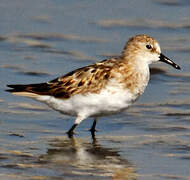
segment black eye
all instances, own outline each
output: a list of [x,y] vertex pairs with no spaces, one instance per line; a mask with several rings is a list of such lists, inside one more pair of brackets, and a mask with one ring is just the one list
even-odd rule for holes
[[150,45],[146,45],[147,50],[148,49],[152,49],[152,46]]

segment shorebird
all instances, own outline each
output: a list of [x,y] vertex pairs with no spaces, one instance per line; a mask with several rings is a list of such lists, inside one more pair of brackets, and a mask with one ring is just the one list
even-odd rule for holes
[[90,130],[93,138],[95,135],[97,118],[121,112],[125,110],[133,103],[134,103],[143,92],[148,84],[150,75],[149,69],[149,65],[154,62],[161,61],[170,65],[177,69],[181,68],[171,60],[162,54],[159,43],[154,38],[147,35],[136,35],[128,40],[120,56],[104,60],[75,70],[53,80],[44,83],[34,84],[26,84],[6,85],[12,89],[6,90],[16,95],[25,96],[44,103],[53,109],[67,115],[76,116],[75,122],[74,123],[67,133],[69,137],[72,137],[74,133],[74,129],[85,119],[92,116],[94,119],[93,124]]

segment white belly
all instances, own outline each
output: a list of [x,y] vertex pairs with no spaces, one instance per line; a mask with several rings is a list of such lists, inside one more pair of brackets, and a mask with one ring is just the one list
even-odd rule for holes
[[116,83],[114,79],[112,82],[108,83],[108,85],[97,94],[95,93],[89,93],[84,95],[78,94],[73,96],[68,99],[58,99],[53,97],[47,96],[41,96],[38,100],[44,102],[49,106],[55,110],[60,112],[64,114],[75,116],[82,115],[87,117],[94,116],[100,116],[112,114],[117,113],[124,110],[135,101],[138,96],[133,94],[129,91],[127,89],[123,89],[121,85],[117,83]]

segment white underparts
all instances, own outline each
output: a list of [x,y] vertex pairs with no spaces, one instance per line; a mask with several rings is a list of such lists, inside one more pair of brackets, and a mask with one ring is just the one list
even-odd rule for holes
[[44,95],[36,95],[32,93],[26,94],[16,94],[19,95],[27,96],[29,97],[46,104],[53,109],[67,115],[76,116],[77,116],[75,123],[79,124],[81,121],[89,117],[95,117],[114,114],[122,111],[126,109],[138,98],[139,94],[137,95],[131,93],[128,89],[124,89],[123,85],[119,83],[114,79],[110,79],[108,83],[105,88],[100,91],[100,93],[95,93],[79,94],[72,96],[68,99],[59,99],[52,96]]
[[108,115],[116,113],[124,110],[136,100],[137,96],[132,94],[129,90],[122,88],[124,87],[113,79],[111,79],[105,88],[100,91],[100,93],[88,93],[83,95],[79,94],[72,96],[68,99],[61,99],[55,98],[51,96],[39,96],[35,99],[42,102],[46,103],[49,106],[55,110],[68,115],[77,116],[77,118],[75,122],[78,124],[84,119],[88,117],[92,117]]

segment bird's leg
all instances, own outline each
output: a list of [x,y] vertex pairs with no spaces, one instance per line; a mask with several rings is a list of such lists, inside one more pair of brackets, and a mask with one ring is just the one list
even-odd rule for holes
[[69,138],[72,138],[74,134],[74,130],[81,121],[85,119],[85,117],[83,116],[79,116],[81,115],[77,116],[77,117],[74,124],[72,126],[67,133]]
[[97,122],[97,118],[94,118],[94,120],[90,130],[89,130],[91,133],[93,140],[95,137],[96,127],[95,129]]
[[69,130],[67,133],[68,137],[71,138],[72,138],[74,133],[74,129],[76,128],[78,124],[73,124],[73,125]]

